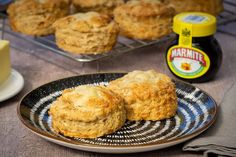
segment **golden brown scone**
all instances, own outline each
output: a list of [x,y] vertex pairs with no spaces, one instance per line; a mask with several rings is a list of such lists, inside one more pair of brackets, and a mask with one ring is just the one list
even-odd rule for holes
[[93,12],[89,12],[87,13],[80,13],[76,14],[60,19],[53,24],[55,31],[56,42],[59,47],[64,50],[76,54],[99,54],[109,52],[113,47],[115,45],[119,30],[119,26],[106,15]]
[[111,81],[107,87],[117,93],[125,99],[125,106],[128,120],[135,120],[133,121],[142,120],[160,120],[164,119],[169,118],[175,115],[177,110],[177,98],[175,89],[175,85],[168,76],[164,75],[165,74],[158,73],[153,70],[147,71],[134,71],[129,73],[123,77],[113,81]]
[[97,86],[83,85],[84,86],[79,86],[73,89],[68,89],[62,92],[62,96],[55,101],[50,108],[49,114],[52,116],[52,126],[56,132],[64,134],[66,136],[72,137],[87,138],[94,138],[113,133],[122,127],[125,122],[126,118],[126,114],[124,106],[124,101],[121,97],[110,90],[106,88],[101,86]]
[[122,4],[124,4],[124,0],[72,0],[73,5],[77,8],[78,12],[86,12],[93,11],[105,14],[108,14],[109,16],[113,16],[113,9]]
[[69,1],[67,0],[17,0],[9,6],[7,12],[9,15],[9,19],[11,28],[15,31],[29,35],[40,36],[51,34],[55,31],[52,27],[52,24],[58,19],[67,15],[69,11]]
[[168,6],[173,7],[176,11],[176,13],[187,12],[191,11],[195,11],[206,12],[214,15],[218,15],[222,10],[223,12],[223,1],[221,0],[165,0],[165,4],[166,2]]
[[173,8],[167,7],[165,4],[158,0],[133,0],[129,1],[125,4],[118,7],[114,10],[114,17],[115,21],[119,24],[121,30],[120,30],[122,35],[132,38],[148,40],[153,40],[159,38],[160,38],[171,33],[172,29],[172,19],[175,13]]

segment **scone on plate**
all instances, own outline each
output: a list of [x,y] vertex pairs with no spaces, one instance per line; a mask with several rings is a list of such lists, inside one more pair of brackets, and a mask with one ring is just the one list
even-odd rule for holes
[[165,4],[166,2],[168,6],[173,7],[176,11],[176,13],[186,12],[193,11],[204,12],[212,14],[216,16],[217,15],[222,11],[223,11],[223,1],[221,0],[165,0]]
[[48,35],[54,33],[54,28],[53,30],[52,25],[56,20],[65,16],[69,13],[69,1],[67,0],[18,0],[10,4],[10,5],[7,10],[9,17],[10,26],[14,31],[29,35],[38,36]]
[[118,6],[125,3],[124,2],[123,0],[72,0],[73,5],[77,8],[78,12],[86,12],[93,11],[105,14],[108,14],[109,16],[113,16],[113,10]]
[[55,29],[56,45],[57,43],[58,47],[66,51],[76,54],[99,54],[109,52],[113,47],[115,45],[119,30],[118,25],[113,21],[107,15],[94,12],[90,12],[86,13],[79,13],[60,19],[53,24],[53,26]]
[[172,24],[172,19],[175,13],[174,9],[165,5],[165,4],[158,0],[132,0],[130,1],[129,1],[125,4],[118,7],[114,10],[114,17],[115,21],[119,24],[121,34],[128,37],[137,39],[152,40],[160,38],[171,33],[172,29],[171,30]]
[[121,96],[125,99],[125,106],[127,113],[127,119],[132,121],[143,120],[160,120],[164,119],[169,118],[175,115],[177,110],[177,98],[175,89],[175,85],[168,76],[157,72],[153,70],[147,71],[134,71],[129,73],[123,77],[113,81],[109,82],[108,88],[112,90]]
[[97,86],[82,85],[77,87],[73,89],[69,89],[65,90],[59,98],[51,105],[49,113],[52,117],[52,126],[55,131],[69,137],[90,138],[94,138],[109,134],[114,132],[121,128],[125,122],[126,118],[126,114],[124,106],[124,102],[122,98],[105,87]]

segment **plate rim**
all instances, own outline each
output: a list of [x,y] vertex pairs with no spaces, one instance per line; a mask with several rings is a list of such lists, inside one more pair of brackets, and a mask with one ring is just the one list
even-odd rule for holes
[[[180,80],[172,79],[175,82],[179,82],[198,89],[209,97],[213,102],[215,110],[212,114],[213,114],[212,120],[210,121],[201,128],[194,132],[190,134],[175,138],[167,141],[163,140],[160,141],[147,144],[134,145],[116,146],[108,146],[110,145],[103,146],[105,145],[90,144],[79,142],[75,142],[71,140],[62,138],[48,134],[48,133],[30,125],[29,123],[25,121],[20,112],[20,107],[24,98],[30,94],[32,92],[44,86],[51,84],[51,83],[64,80],[78,77],[82,77],[87,75],[91,75],[112,74],[127,74],[127,72],[99,72],[97,73],[90,73],[72,76],[50,81],[41,85],[37,87],[36,87],[25,94],[18,103],[17,106],[17,115],[23,125],[29,130],[40,137],[41,137],[52,142],[62,145],[62,144],[67,145],[72,145],[74,149],[87,150],[86,148],[91,149],[96,149],[101,150],[105,149],[110,150],[119,150],[130,149],[130,148],[134,149],[138,149],[142,148],[142,149],[155,147],[156,146],[164,146],[161,148],[165,148],[164,144],[165,145],[169,145],[170,146],[181,143],[197,136],[208,129],[216,120],[218,112],[218,106],[216,102],[211,95],[206,92],[200,88],[189,83]],[[103,151],[100,152],[109,153],[105,151]],[[81,148],[75,148],[76,146]],[[99,152],[97,151],[92,151],[95,152]],[[128,152],[124,152],[122,153],[126,153]],[[153,150],[155,149],[150,149]],[[88,150],[91,151],[93,150]],[[123,152],[118,152],[121,153]]]
[[[18,81],[19,84],[18,84],[16,89],[10,93],[4,96],[5,97],[0,97],[0,102],[3,102],[13,97],[19,93],[23,88],[25,83],[24,78],[21,73],[16,70],[13,68],[12,68],[9,76],[6,81],[7,81],[13,77],[15,76],[17,79],[17,80],[12,80],[16,82],[17,81]],[[5,89],[8,88],[9,88],[10,85],[8,84],[7,88],[6,86]],[[10,83],[12,83],[11,81]]]

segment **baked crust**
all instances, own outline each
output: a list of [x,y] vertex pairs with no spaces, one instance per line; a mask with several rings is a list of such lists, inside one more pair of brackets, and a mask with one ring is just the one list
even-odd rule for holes
[[62,92],[62,96],[55,101],[50,108],[49,114],[52,116],[52,126],[54,130],[65,135],[65,136],[85,138],[94,138],[98,137],[115,132],[117,130],[122,127],[125,122],[126,118],[126,114],[124,106],[124,102],[122,98],[118,95],[108,89],[104,87],[96,86],[82,85],[84,86],[79,86],[73,89],[68,89]]
[[121,31],[120,29],[121,34],[128,37],[133,38],[148,40],[152,40],[160,38],[172,32],[172,19],[175,13],[174,9],[170,7],[168,7],[163,3],[161,1],[155,0],[132,0],[130,1],[129,1],[125,4],[118,7],[114,10],[114,17],[115,21],[119,24]]
[[56,20],[67,15],[69,12],[69,1],[65,0],[18,0],[13,3],[8,7],[7,12],[9,15],[9,20],[11,28],[15,31],[18,32],[29,35],[40,36],[51,34],[54,32],[52,25]]
[[169,118],[175,115],[177,110],[177,98],[174,84],[169,77],[163,74],[155,72],[156,71],[152,70],[147,71],[134,71],[129,73],[123,77],[113,81],[111,81],[107,87],[125,99],[125,106],[127,113],[127,119],[130,120],[160,120],[164,119]]
[[221,0],[165,0],[165,2],[168,6],[173,7],[176,11],[176,13],[187,12],[191,11],[195,11],[206,12],[212,14],[216,16],[217,15],[221,12],[223,11],[223,1]]
[[119,29],[118,25],[113,21],[106,15],[93,12],[89,12],[87,13],[80,13],[76,14],[60,19],[53,24],[53,26],[55,29],[56,42],[59,47],[69,52],[76,54],[98,54],[105,53],[111,50],[115,44],[118,35]]
[[107,14],[110,16],[113,16],[113,9],[122,4],[124,4],[124,0],[85,0],[72,0],[73,5],[77,8],[79,12],[84,12],[95,11],[100,13]]

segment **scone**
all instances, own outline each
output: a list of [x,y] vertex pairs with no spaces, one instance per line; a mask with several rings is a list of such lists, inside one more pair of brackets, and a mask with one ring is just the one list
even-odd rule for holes
[[114,10],[114,17],[115,21],[119,24],[121,34],[128,37],[138,39],[148,40],[152,40],[160,38],[171,33],[172,29],[171,30],[172,24],[172,19],[175,13],[173,8],[166,6],[165,4],[158,0],[133,0],[129,1],[125,4],[118,7]]
[[222,10],[223,12],[223,1],[221,0],[165,0],[165,4],[166,2],[168,6],[173,7],[176,11],[176,13],[187,12],[191,11],[195,11],[206,12],[214,15],[218,15]]
[[123,0],[72,0],[73,5],[77,8],[78,12],[86,12],[93,11],[105,14],[108,14],[109,16],[113,16],[113,10],[118,6],[125,3],[124,2]]
[[177,98],[175,89],[175,85],[168,76],[164,75],[165,74],[158,73],[153,70],[147,71],[134,71],[129,73],[123,77],[113,81],[109,82],[108,88],[112,90],[121,96],[125,99],[125,106],[127,113],[127,119],[132,121],[143,120],[150,120],[154,121],[157,120],[161,120],[172,117],[176,114],[177,108]]
[[104,87],[99,86],[95,86],[83,85],[84,86],[79,86],[73,89],[69,89],[65,90],[59,98],[52,104],[50,108],[49,113],[52,117],[52,126],[55,131],[63,134],[70,137],[89,138],[94,138],[113,133],[122,127],[125,122],[126,118],[126,114],[124,106],[124,102],[122,98],[116,94],[109,90]]
[[9,20],[11,28],[15,31],[18,32],[29,35],[40,36],[52,34],[54,31],[53,27],[52,29],[52,24],[58,19],[67,15],[69,11],[69,4],[68,0],[17,0],[9,6],[7,12],[9,15]]
[[108,52],[112,49],[116,42],[117,36],[119,32],[119,28],[117,24],[113,21],[106,15],[93,12],[89,12],[87,13],[80,13],[76,14],[60,19],[53,24],[53,26],[55,29],[56,45],[57,43],[58,47],[66,51],[76,54],[99,54]]

